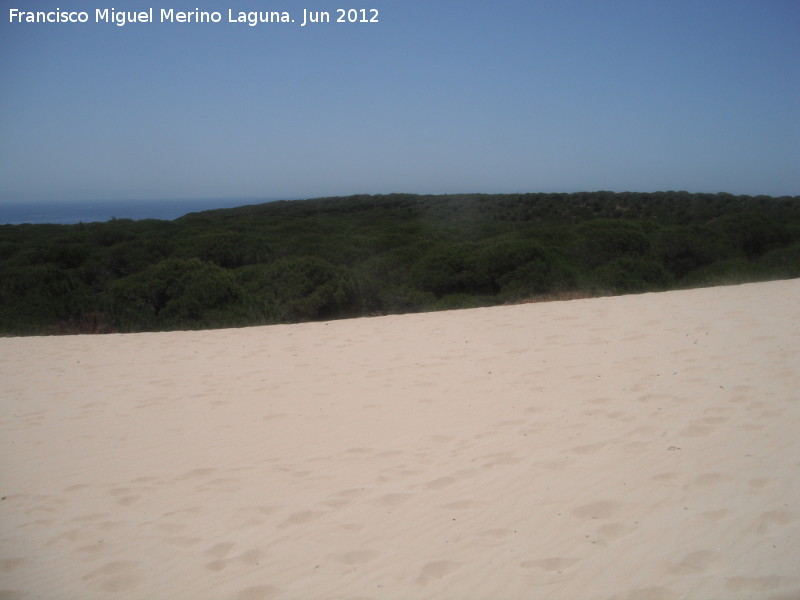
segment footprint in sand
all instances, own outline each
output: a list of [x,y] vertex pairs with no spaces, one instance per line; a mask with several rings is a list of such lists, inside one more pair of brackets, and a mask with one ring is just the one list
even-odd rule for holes
[[370,448],[357,447],[346,450],[346,453],[350,454],[359,455],[363,455],[370,454],[374,453],[374,450]]
[[533,568],[548,572],[561,572],[569,568],[579,562],[580,559],[559,557],[552,557],[550,558],[523,562],[518,566],[525,568]]
[[416,580],[418,584],[425,585],[431,582],[444,578],[459,568],[462,564],[449,561],[436,561],[429,563],[422,568],[420,574]]
[[471,544],[483,547],[494,547],[503,545],[507,543],[508,538],[515,535],[518,531],[506,528],[495,528],[493,529],[483,530],[473,534],[478,538]]
[[327,500],[320,502],[320,504],[333,508],[341,508],[353,503],[360,497],[366,494],[367,490],[364,488],[353,488],[338,492],[329,496]]
[[607,519],[617,516],[622,513],[622,504],[617,502],[605,501],[599,501],[578,507],[572,511],[577,517],[588,519]]
[[25,558],[12,558],[10,559],[4,559],[0,560],[0,572],[5,573],[11,572],[20,566],[25,562]]
[[64,492],[72,492],[81,490],[85,489],[89,487],[87,484],[74,484],[64,489]]
[[449,510],[466,510],[484,508],[486,505],[486,503],[477,501],[469,500],[464,500],[462,501],[457,501],[441,505],[442,508]]
[[612,397],[605,396],[601,397],[597,397],[589,399],[585,402],[588,404],[597,405],[601,406],[609,403],[613,401]]
[[522,462],[522,459],[514,456],[497,456],[497,457],[481,465],[485,469],[491,469],[504,465],[516,465]]
[[679,436],[694,437],[703,437],[708,435],[713,432],[713,428],[705,425],[699,424],[691,424],[678,432]]
[[623,445],[622,448],[625,452],[634,453],[640,454],[648,450],[652,446],[652,442],[630,442]]
[[713,417],[707,417],[693,421],[703,425],[715,426],[716,425],[721,425],[729,421],[729,417],[719,416]]
[[722,473],[712,472],[708,472],[699,475],[692,480],[692,481],[684,486],[685,491],[692,490],[703,489],[716,486],[731,480],[733,478],[728,475]]
[[651,479],[658,481],[664,482],[668,482],[673,481],[679,478],[680,474],[676,472],[665,472],[657,474],[651,477]]
[[768,535],[776,528],[782,529],[787,525],[792,524],[796,519],[793,514],[788,511],[782,510],[773,510],[762,513],[759,517],[756,523],[756,530],[759,535]]
[[443,477],[430,481],[426,486],[427,488],[437,490],[443,489],[448,487],[456,483],[455,479],[451,477]]
[[773,481],[769,478],[765,478],[756,478],[749,480],[748,484],[753,490],[762,489]]
[[180,475],[175,478],[176,481],[181,481],[209,476],[216,472],[216,468],[199,468],[187,472]]
[[134,561],[116,561],[107,564],[100,568],[85,575],[82,579],[88,583],[90,588],[105,592],[127,592],[133,590],[146,580],[145,577],[138,573],[138,567],[139,563]]
[[326,513],[319,511],[312,511],[307,511],[295,512],[277,526],[280,529],[295,525],[301,525],[316,520]]
[[412,494],[404,493],[394,493],[390,494],[386,494],[376,499],[373,503],[379,506],[390,506],[392,507],[401,505],[408,501],[412,496]]
[[280,595],[282,591],[280,588],[268,585],[259,585],[246,588],[240,591],[235,597],[236,600],[270,600]]
[[566,451],[571,454],[588,455],[596,453],[608,445],[604,442],[598,442],[596,443],[572,447]]
[[237,521],[253,525],[258,525],[262,523],[264,517],[275,512],[276,508],[268,505],[242,507],[236,510]]
[[176,515],[186,515],[195,516],[199,515],[204,512],[204,508],[200,506],[192,506],[190,507],[183,508],[163,513],[165,517]]
[[678,594],[667,588],[658,586],[642,588],[628,591],[614,596],[609,600],[675,600],[679,597]]
[[220,558],[212,561],[206,564],[206,569],[216,572],[221,571],[230,565],[237,563],[249,567],[258,565],[263,555],[258,549],[253,549],[234,557],[228,558]]
[[72,542],[77,542],[86,541],[96,538],[95,534],[85,528],[75,528],[62,533],[56,537],[46,542],[46,547],[63,541]]
[[161,532],[171,535],[176,535],[182,532],[186,529],[186,525],[176,523],[166,522],[159,522],[154,524],[151,526]]
[[129,495],[135,491],[133,488],[123,487],[119,487],[117,488],[113,488],[109,490],[109,494],[115,497],[124,496]]
[[154,483],[158,480],[157,479],[156,477],[148,476],[141,476],[134,479],[133,479],[131,483],[139,485],[141,484],[148,483]]
[[683,557],[679,562],[672,565],[668,570],[669,573],[677,575],[692,575],[707,572],[718,560],[718,553],[707,550],[702,550],[690,553]]
[[330,555],[334,560],[341,563],[349,565],[355,565],[369,562],[377,558],[380,553],[374,550],[365,549],[363,550],[357,550]]
[[610,523],[607,523],[598,528],[597,532],[600,537],[600,541],[605,543],[613,541],[626,535],[632,532],[636,529],[636,526],[631,524],[619,522],[614,522]]
[[219,543],[206,550],[206,554],[212,556],[216,558],[223,558],[228,555],[235,545],[235,543]]
[[134,504],[140,500],[142,496],[136,495],[131,495],[127,496],[124,496],[117,499],[116,503],[122,506],[129,506]]
[[706,520],[711,522],[715,522],[719,521],[723,519],[731,512],[727,509],[718,509],[702,512],[699,516]]
[[210,562],[206,564],[206,569],[214,572],[218,572],[223,570],[228,565],[228,561],[224,559],[218,559]]
[[452,441],[456,439],[456,438],[452,436],[436,434],[437,435],[430,435],[429,440],[437,444],[445,444]]

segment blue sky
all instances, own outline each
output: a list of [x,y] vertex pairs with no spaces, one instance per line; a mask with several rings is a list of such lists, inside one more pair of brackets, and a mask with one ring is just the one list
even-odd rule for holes
[[[197,198],[294,198],[361,193],[566,192],[589,190],[637,191],[676,190],[778,195],[800,195],[800,2],[786,1],[553,1],[373,0],[350,5],[316,0],[228,0],[76,1],[0,0],[0,202]],[[220,24],[94,24],[94,7],[122,10],[165,9],[219,11],[224,17]],[[378,8],[380,23],[299,25],[303,9],[334,11],[339,7]],[[9,9],[54,10],[88,10],[87,24],[9,24]],[[228,10],[287,10],[299,21],[293,24],[226,24]]]

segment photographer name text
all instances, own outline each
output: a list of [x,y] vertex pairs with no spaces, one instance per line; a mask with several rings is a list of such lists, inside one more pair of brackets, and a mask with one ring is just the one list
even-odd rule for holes
[[167,23],[182,24],[241,24],[253,27],[263,24],[294,24],[303,27],[319,24],[376,24],[380,22],[379,10],[371,8],[338,8],[332,11],[313,11],[302,8],[302,13],[293,14],[287,11],[241,11],[230,9],[224,12],[195,10],[181,11],[169,8],[152,8],[134,11],[119,11],[113,8],[96,9],[92,11],[31,11],[12,8],[8,10],[9,23],[32,24],[44,23],[59,24],[105,23],[122,27],[133,24]]

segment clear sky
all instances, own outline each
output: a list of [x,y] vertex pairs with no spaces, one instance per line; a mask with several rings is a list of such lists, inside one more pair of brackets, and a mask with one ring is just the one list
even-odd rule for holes
[[[361,193],[536,192],[687,190],[693,192],[800,195],[800,3],[796,0],[622,0],[553,1],[369,0],[351,4],[316,0],[60,0],[0,0],[0,202],[172,198],[294,198]],[[337,7],[379,9],[379,23],[301,25],[303,10],[336,12]],[[89,23],[9,24],[10,9],[88,11]],[[94,9],[113,7],[122,12],[153,7],[156,23],[96,23]],[[287,10],[296,22],[249,25],[228,22],[228,11]],[[221,24],[158,23],[160,9],[220,11]]]

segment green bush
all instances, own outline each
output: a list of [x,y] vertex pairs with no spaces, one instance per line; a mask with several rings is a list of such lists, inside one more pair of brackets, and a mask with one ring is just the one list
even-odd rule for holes
[[737,251],[725,234],[711,228],[703,226],[692,226],[680,227],[674,226],[656,230],[651,236],[651,245],[652,255],[672,273],[678,280],[691,271],[726,257],[734,257]]
[[358,314],[361,308],[360,296],[356,278],[345,267],[337,267],[318,257],[284,258],[268,265],[261,265],[240,270],[238,277],[252,305],[257,306],[257,310],[269,320],[286,321],[333,318]]
[[222,320],[222,312],[241,302],[242,292],[231,273],[215,265],[196,259],[167,259],[136,274],[115,281],[109,291],[112,316],[120,329],[128,330],[157,328],[214,326]]
[[9,259],[15,255],[20,249],[19,245],[11,242],[0,242],[0,261],[5,261]]
[[612,260],[593,271],[592,276],[598,290],[610,290],[616,294],[641,292],[665,289],[671,284],[673,280],[669,272],[660,264],[650,260],[624,257]]
[[172,250],[172,245],[167,239],[161,238],[140,239],[118,243],[102,253],[96,254],[84,264],[83,269],[88,279],[101,281],[117,279],[137,273],[168,258]]
[[418,259],[421,251],[417,248],[403,247],[393,249],[367,259],[354,268],[354,276],[359,280],[359,288],[364,309],[371,313],[404,312],[415,309],[419,304],[419,300],[410,298],[409,294],[415,295],[419,290],[412,282],[412,267]]
[[52,264],[69,269],[75,268],[81,265],[91,252],[91,246],[79,243],[74,243],[58,240],[46,240],[41,243],[25,249],[15,257],[15,262],[22,265],[33,265]]
[[726,234],[734,245],[749,259],[757,257],[768,251],[788,242],[789,234],[784,224],[764,214],[751,212],[743,212],[723,216],[712,222],[712,227]]
[[21,332],[29,328],[33,331],[39,332],[47,326],[69,318],[91,308],[91,300],[88,288],[82,284],[74,271],[62,268],[53,264],[45,264],[3,269],[0,273],[0,305],[3,317],[0,323],[0,331],[11,333]]
[[693,287],[725,285],[752,282],[763,279],[763,274],[755,264],[743,258],[718,261],[695,270],[686,275],[681,282],[683,286]]
[[506,290],[516,282],[536,280],[539,285],[549,288],[551,282],[547,281],[552,259],[539,245],[532,241],[519,239],[502,239],[498,240],[490,240],[480,245],[475,251],[472,265],[468,265],[472,273],[472,292],[495,294],[502,289]]
[[486,305],[487,301],[481,297],[470,294],[447,294],[434,302],[425,306],[425,310],[434,310],[438,311],[462,309],[481,307]]
[[88,240],[92,243],[107,247],[137,238],[137,230],[141,228],[136,222],[130,219],[113,219],[106,222],[89,223],[81,226]]
[[537,295],[574,289],[577,284],[576,270],[561,258],[548,253],[524,264],[503,276],[499,282],[501,286],[500,297],[506,301],[514,301]]
[[429,250],[412,268],[412,280],[416,288],[441,296],[451,294],[465,293],[473,291],[476,287],[475,280],[476,276],[474,268],[476,247],[474,244],[459,243],[447,244],[441,243]]
[[196,258],[227,269],[231,269],[270,261],[273,256],[273,251],[264,237],[230,231],[205,233],[182,240],[177,251],[177,256],[184,258]]
[[759,261],[759,265],[765,269],[772,277],[791,278],[800,277],[800,241],[787,247],[773,250],[763,255]]
[[583,264],[590,268],[594,268],[611,260],[622,257],[639,257],[648,252],[650,245],[648,238],[641,226],[627,221],[603,219],[598,219],[580,224],[575,228],[578,239],[574,252],[577,259]]

